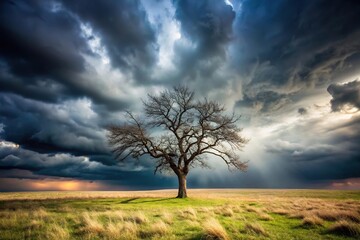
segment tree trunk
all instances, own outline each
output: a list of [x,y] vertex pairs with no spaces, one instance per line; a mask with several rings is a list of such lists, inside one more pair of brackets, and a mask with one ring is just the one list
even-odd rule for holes
[[178,194],[177,198],[187,198],[186,181],[186,175],[180,174],[178,176],[179,186],[178,190]]

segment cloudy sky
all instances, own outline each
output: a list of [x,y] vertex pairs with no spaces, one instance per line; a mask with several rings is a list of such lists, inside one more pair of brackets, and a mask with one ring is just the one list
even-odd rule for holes
[[226,187],[257,188],[360,188],[360,5],[358,1],[322,0],[159,0],[81,1],[4,0],[0,5],[0,191],[39,190],[115,190],[173,188],[178,186],[176,176],[153,175],[152,159],[145,158],[137,162],[130,159],[125,163],[117,163],[111,155],[106,139],[106,125],[122,122],[124,110],[141,113],[142,101],[148,93],[154,94],[180,84],[186,85],[195,91],[198,98],[205,97],[222,102],[228,110],[243,115],[239,125],[244,128],[243,133],[250,141],[240,154],[243,160],[250,160],[247,173],[228,173],[226,165],[214,157],[209,159],[213,169],[194,169],[189,173],[188,186],[205,188]]

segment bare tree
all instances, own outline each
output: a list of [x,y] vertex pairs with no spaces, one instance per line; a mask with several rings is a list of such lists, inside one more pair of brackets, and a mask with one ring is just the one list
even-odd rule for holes
[[245,171],[247,167],[247,162],[241,161],[236,153],[236,150],[241,150],[248,140],[240,136],[241,129],[236,124],[239,118],[234,115],[226,115],[224,106],[216,102],[205,99],[201,101],[194,100],[194,92],[190,91],[187,87],[176,87],[171,90],[165,91],[158,96],[152,95],[148,95],[148,100],[143,102],[144,107],[145,119],[141,120],[128,112],[128,122],[122,125],[109,127],[109,132],[108,139],[116,158],[121,161],[125,160],[129,156],[137,159],[141,156],[148,155],[156,161],[155,173],[159,171],[172,171],[177,175],[179,184],[178,193],[177,198],[187,198],[186,185],[186,178],[191,167],[199,166],[207,167],[206,156],[213,155],[222,160],[227,164],[229,170],[234,169]]

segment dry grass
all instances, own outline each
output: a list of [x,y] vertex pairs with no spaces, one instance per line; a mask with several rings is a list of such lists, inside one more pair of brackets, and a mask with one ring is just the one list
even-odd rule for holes
[[[78,200],[60,201],[47,200],[41,201],[0,201],[0,238],[7,239],[127,239],[182,239],[189,237],[199,237],[200,233],[203,239],[254,239],[271,237],[275,239],[302,238],[303,234],[309,234],[309,239],[325,237],[341,238],[347,236],[359,239],[360,203],[358,199],[343,201],[343,192],[337,194],[342,198],[302,197],[296,197],[300,194],[294,191],[295,196],[287,197],[283,195],[273,197],[272,191],[258,193],[249,191],[243,196],[243,192],[214,190],[218,196],[215,200],[211,200],[215,195],[206,195],[207,199],[200,197],[202,191],[194,191],[194,195],[174,208],[177,199],[169,199],[160,203],[146,200],[141,204],[141,199],[137,202],[119,206],[119,199],[112,199],[108,201],[86,200],[82,203]],[[151,192],[157,197],[161,197],[166,191],[159,193]],[[315,228],[308,228],[304,226],[318,226]],[[330,236],[324,234],[335,234],[340,236]],[[103,197],[115,196],[110,194]],[[127,194],[127,198],[134,197]],[[301,225],[305,227],[292,227]],[[94,194],[88,197],[93,198]],[[220,223],[216,218],[221,219]]]
[[59,207],[58,211],[61,212],[65,213],[69,213],[73,211],[72,210],[69,206],[62,206],[60,207]]
[[163,221],[167,224],[172,224],[174,220],[173,217],[173,216],[170,212],[166,211],[164,211],[161,213],[161,217],[162,221]]
[[302,224],[304,226],[322,226],[323,224],[323,220],[317,216],[315,215],[310,215],[312,216],[308,216],[303,219]]
[[149,229],[143,230],[140,232],[140,236],[147,239],[149,238],[160,237],[165,236],[169,231],[170,230],[168,226],[162,221],[157,221],[151,225]]
[[154,234],[156,235],[160,235],[160,236],[164,235],[169,231],[169,227],[162,221],[157,221],[157,222],[151,225],[151,229]]
[[205,222],[203,226],[204,233],[203,238],[203,239],[210,240],[228,240],[229,238],[227,233],[223,226],[214,218],[211,218]]
[[188,219],[193,220],[197,219],[197,213],[195,209],[188,207],[190,208],[183,209],[185,210],[180,211],[180,216],[185,219]]
[[0,219],[4,219],[9,218],[13,216],[14,216],[15,212],[16,211],[9,212],[11,211],[6,210],[2,210],[1,212],[0,210]]
[[329,229],[328,231],[333,234],[349,236],[350,237],[360,237],[360,227],[359,225],[349,221],[344,220],[340,220],[332,225]]
[[231,209],[233,208],[227,207],[226,207],[221,210],[221,214],[226,217],[232,217],[234,214],[233,210]]
[[[308,197],[320,197],[325,194],[330,197],[340,194],[336,191],[320,190],[299,190],[277,189],[188,189],[188,196],[204,199],[237,199],[241,198],[242,201],[261,201],[265,199],[271,199],[271,201],[277,201],[286,199],[290,197],[302,198],[305,194]],[[137,191],[70,191],[48,192],[24,192],[0,193],[0,200],[20,200],[18,199],[26,200],[49,199],[84,199],[119,198],[170,198],[176,196],[177,192],[177,189],[170,190]],[[321,199],[312,202],[317,203],[321,201]],[[351,192],[344,192],[348,195],[351,195]]]
[[108,219],[111,222],[119,222],[124,221],[125,215],[126,214],[122,211],[118,210],[114,211],[107,211],[102,213],[101,216],[103,216],[103,217]]
[[290,211],[284,208],[274,208],[276,209],[273,209],[270,211],[276,214],[283,215],[289,215]]
[[244,228],[247,233],[251,234],[255,234],[259,235],[268,236],[268,234],[264,228],[263,228],[261,224],[257,223],[246,223]]
[[200,224],[196,219],[187,219],[184,221],[181,222],[185,224],[184,225],[193,227],[197,227],[201,225]]
[[40,208],[34,211],[32,211],[32,215],[34,218],[43,219],[48,217],[49,215],[49,214],[44,208]]
[[208,213],[213,212],[214,209],[212,208],[206,207],[202,207],[197,210],[199,213]]
[[324,210],[318,211],[316,213],[317,215],[324,220],[329,221],[334,221],[339,220],[339,215],[337,210],[329,209],[331,210],[327,209],[322,209]]
[[28,228],[31,229],[38,229],[42,227],[43,225],[43,221],[37,220],[31,220],[29,224],[28,223]]
[[288,214],[289,218],[296,219],[301,219],[305,218],[306,214],[305,212],[301,211],[294,211]]
[[234,213],[240,213],[244,211],[238,206],[236,205],[231,207],[233,208],[232,209]]
[[[18,224],[18,219],[20,219],[18,216],[17,211],[16,211],[12,213],[9,211],[2,211],[0,214],[0,229],[10,229],[15,228]],[[23,213],[22,215],[24,215]]]
[[48,228],[46,232],[46,238],[52,240],[62,239],[67,240],[65,239],[70,239],[70,234],[68,229],[67,228],[55,223],[52,223]]
[[360,214],[359,212],[351,211],[350,211],[346,210],[348,211],[343,211],[343,214],[342,212],[343,217],[347,219],[356,223],[360,223]]
[[136,236],[137,235],[138,227],[135,223],[129,222],[124,222],[123,227],[122,225],[122,230],[121,230],[124,235]]
[[264,221],[268,221],[273,220],[273,216],[272,218],[269,214],[265,213],[261,212],[263,213],[258,213],[259,219]]
[[261,210],[255,207],[251,206],[246,206],[246,208],[245,208],[247,212],[251,212],[260,213],[261,211]]
[[100,223],[95,215],[87,212],[85,212],[82,217],[82,222],[83,226],[81,230],[85,233],[91,235],[97,235],[104,232],[105,230],[104,226]]
[[108,224],[106,228],[105,235],[108,239],[118,239],[120,238],[122,234],[121,229],[122,231],[122,227],[121,223],[112,223],[112,222]]
[[148,222],[148,218],[146,216],[143,212],[137,211],[139,212],[132,213],[132,215],[124,217],[125,222],[126,221],[130,221],[138,224],[143,224],[147,222]]
[[352,211],[348,211],[332,209],[331,210],[325,209],[320,210],[322,211],[316,211],[316,214],[321,218],[324,220],[328,221],[347,220],[354,221],[352,222],[359,223],[360,221],[360,214]]

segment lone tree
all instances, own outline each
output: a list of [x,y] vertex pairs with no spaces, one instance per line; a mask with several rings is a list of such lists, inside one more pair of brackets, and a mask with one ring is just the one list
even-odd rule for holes
[[199,166],[207,167],[206,156],[213,155],[222,160],[227,164],[229,170],[234,169],[245,171],[247,167],[247,162],[241,161],[235,151],[241,149],[247,143],[247,139],[240,136],[241,129],[236,124],[239,118],[234,115],[226,115],[224,106],[216,102],[205,99],[198,101],[194,100],[194,92],[190,91],[187,87],[176,87],[171,90],[164,91],[159,95],[148,95],[148,100],[143,102],[145,118],[140,119],[128,112],[128,122],[118,126],[113,125],[109,127],[108,139],[116,158],[121,161],[130,156],[137,159],[141,156],[148,155],[156,161],[156,165],[154,173],[164,171],[172,171],[177,175],[179,185],[177,198],[187,198],[186,183],[186,178],[191,167]]

